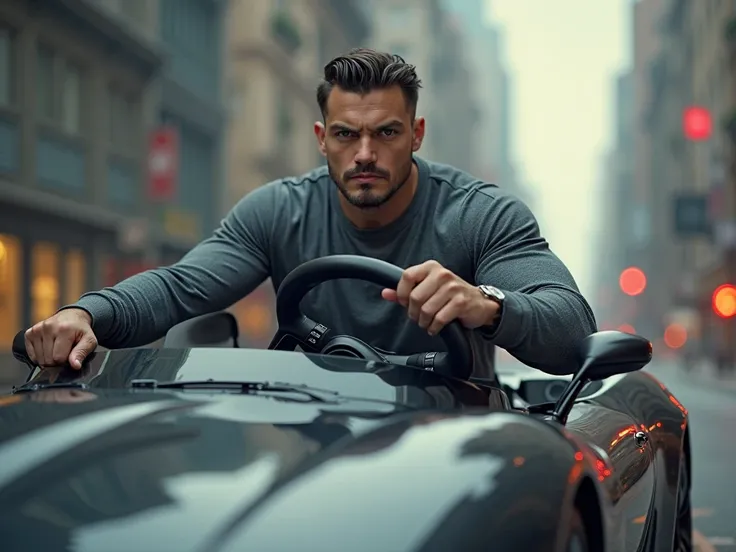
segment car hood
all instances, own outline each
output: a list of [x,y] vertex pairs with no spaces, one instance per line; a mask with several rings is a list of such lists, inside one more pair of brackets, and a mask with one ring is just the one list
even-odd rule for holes
[[[246,395],[172,391],[95,391],[72,389],[57,389],[0,398],[0,526],[4,550],[65,550],[105,552],[116,550],[212,550],[219,537],[234,523],[258,512],[280,489],[345,455],[355,458],[391,451],[406,433],[444,419],[444,415],[395,410],[393,405],[364,404],[358,400],[336,404],[297,402],[269,395]],[[483,470],[499,470],[502,462],[498,458]],[[443,433],[443,438],[462,437],[461,432]],[[321,501],[319,494],[308,500]]]

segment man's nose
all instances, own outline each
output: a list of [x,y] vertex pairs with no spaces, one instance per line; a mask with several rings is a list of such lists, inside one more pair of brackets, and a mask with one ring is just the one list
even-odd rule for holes
[[359,165],[365,165],[377,162],[376,161],[376,155],[370,137],[367,136],[362,138],[359,144],[359,148],[355,156],[355,163]]

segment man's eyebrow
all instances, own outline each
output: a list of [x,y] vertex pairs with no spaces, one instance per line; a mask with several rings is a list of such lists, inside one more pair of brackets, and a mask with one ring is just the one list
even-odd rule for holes
[[382,130],[387,129],[393,127],[403,127],[404,125],[402,121],[397,119],[380,124],[381,125],[377,126],[377,130]]
[[353,127],[350,126],[345,123],[338,122],[334,122],[329,125],[330,130],[343,130],[352,132],[356,132],[357,130]]

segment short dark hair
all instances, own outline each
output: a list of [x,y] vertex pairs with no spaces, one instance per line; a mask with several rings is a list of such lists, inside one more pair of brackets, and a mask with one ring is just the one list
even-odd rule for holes
[[396,86],[400,86],[413,118],[418,102],[418,92],[422,85],[417,75],[415,66],[407,63],[401,56],[366,48],[356,48],[343,55],[331,60],[324,68],[324,76],[317,89],[317,101],[323,117],[326,117],[328,99],[332,89],[336,86],[345,91],[362,94],[366,94],[374,90]]

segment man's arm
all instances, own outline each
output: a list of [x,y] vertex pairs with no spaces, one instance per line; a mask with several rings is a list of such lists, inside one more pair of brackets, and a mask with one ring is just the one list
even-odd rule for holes
[[501,289],[506,295],[501,316],[492,333],[483,335],[497,345],[505,349],[524,363],[549,373],[558,374],[571,374],[577,367],[577,348],[582,339],[598,330],[592,310],[578,289],[573,277],[561,260],[550,250],[547,242],[540,234],[539,226],[533,214],[523,202],[490,186],[488,192],[480,191],[469,197],[462,209],[460,223],[469,253],[476,260],[475,283],[491,285]]
[[80,308],[88,312],[92,319],[92,327],[100,345],[109,348],[135,347],[145,345],[163,337],[172,326],[194,317],[227,308],[251,292],[270,275],[270,240],[276,211],[274,183],[259,188],[247,195],[232,209],[212,236],[199,244],[174,265],[150,270],[133,276],[112,287],[83,295],[78,302],[62,308]]

